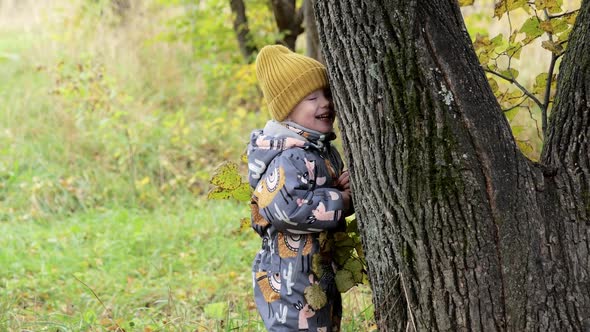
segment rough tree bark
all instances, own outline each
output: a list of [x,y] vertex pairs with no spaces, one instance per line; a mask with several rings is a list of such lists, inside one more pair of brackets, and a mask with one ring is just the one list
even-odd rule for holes
[[557,96],[541,163],[530,162],[517,148],[508,125],[478,63],[457,3],[445,0],[413,1],[342,0],[338,1],[318,1],[315,6],[323,51],[329,71],[354,192],[354,200],[367,258],[377,322],[382,331],[418,330],[423,331],[578,331],[590,329],[590,154],[590,35],[590,1],[584,0],[561,67]]
[[243,0],[230,0],[230,5],[232,13],[234,17],[233,22],[233,28],[235,32],[242,55],[246,61],[246,62],[251,63],[255,58],[254,56],[257,51],[257,49],[253,41],[248,24],[245,5]]

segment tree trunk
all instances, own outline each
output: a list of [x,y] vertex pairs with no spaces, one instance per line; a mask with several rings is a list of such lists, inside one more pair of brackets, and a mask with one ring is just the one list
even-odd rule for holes
[[589,184],[590,94],[590,43],[588,39],[590,2],[584,1],[561,66],[557,99],[549,126],[549,134],[541,164],[530,162],[517,148],[508,123],[501,111],[475,55],[457,3],[443,0],[409,1],[342,0],[338,1],[317,1],[315,9],[323,52],[328,68],[354,191],[354,201],[367,259],[377,323],[382,331],[418,330],[423,331],[496,330],[519,331],[580,331],[590,328]]
[[131,5],[130,0],[111,0],[111,5],[114,13],[118,16],[124,21],[127,15],[131,8]]
[[230,0],[230,5],[232,13],[234,17],[233,24],[233,28],[236,34],[240,50],[243,56],[247,63],[252,63],[255,58],[255,54],[257,53],[257,49],[252,39],[252,36],[249,29],[245,6],[243,0]]
[[295,49],[297,37],[301,34],[303,30],[302,26],[303,20],[303,11],[296,8],[296,0],[270,0],[273,12],[279,32],[283,34],[283,40],[278,42],[282,44],[294,51]]
[[315,59],[325,64],[325,61],[322,56],[321,49],[314,11],[314,4],[317,0],[304,0],[302,7],[303,9],[304,22],[306,34],[306,55]]

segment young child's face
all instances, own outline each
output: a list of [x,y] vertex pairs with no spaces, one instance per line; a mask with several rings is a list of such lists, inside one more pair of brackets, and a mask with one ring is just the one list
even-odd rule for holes
[[332,132],[335,116],[330,93],[328,89],[318,89],[308,95],[296,105],[287,118],[287,120],[294,122],[306,128],[323,133],[327,133]]

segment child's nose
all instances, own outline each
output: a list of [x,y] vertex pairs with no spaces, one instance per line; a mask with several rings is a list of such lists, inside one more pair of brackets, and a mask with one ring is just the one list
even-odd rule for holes
[[326,108],[330,106],[331,102],[331,100],[325,96],[323,94],[320,98],[320,106],[324,108]]

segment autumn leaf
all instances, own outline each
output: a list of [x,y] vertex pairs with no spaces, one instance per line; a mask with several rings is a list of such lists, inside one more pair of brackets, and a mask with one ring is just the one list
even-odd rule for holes
[[221,187],[214,187],[208,192],[207,199],[219,200],[228,199],[232,197],[232,193],[226,189]]
[[575,22],[579,11],[575,11],[564,15],[563,17],[565,20],[567,24],[573,25]]
[[528,6],[527,5],[527,0],[501,0],[496,3],[495,4],[494,13],[494,17],[498,17],[499,20],[502,17],[504,13],[509,12],[515,9],[520,8],[527,10]]
[[459,5],[459,6],[463,7],[464,6],[468,6],[473,5],[474,1],[475,0],[460,0],[458,1]]
[[519,74],[518,70],[517,70],[513,68],[509,68],[509,69],[504,70],[499,73],[504,76],[512,79],[516,79],[517,78]]
[[319,284],[314,284],[309,286],[304,289],[304,297],[307,303],[316,311],[324,307],[327,303],[327,298],[326,294],[322,289]]
[[541,44],[542,47],[550,51],[556,55],[559,55],[564,51],[562,46],[560,44],[553,41],[547,40],[548,41],[543,41]]
[[216,169],[210,181],[211,184],[215,186],[208,193],[207,199],[226,199],[233,198],[241,202],[245,202],[249,201],[252,193],[252,190],[248,182],[242,182],[241,176],[238,171],[238,164],[231,162],[225,162]]
[[212,185],[218,186],[225,189],[234,189],[238,187],[241,182],[241,178],[238,172],[238,167],[235,163],[231,162],[225,162],[216,169],[214,174],[210,181]]
[[539,24],[539,28],[546,32],[551,33],[553,33],[554,32],[553,27],[550,21],[541,21]]
[[561,0],[535,0],[534,4],[537,10],[546,10],[550,13],[557,13],[562,11],[561,4],[562,6],[563,1]]
[[339,270],[336,272],[335,279],[336,285],[340,293],[344,293],[346,292],[350,289],[355,286],[355,284],[354,277],[352,272],[347,270]]
[[545,92],[548,79],[548,72],[544,72],[539,74],[535,77],[535,81],[533,85],[533,89],[532,93],[542,96]]
[[241,183],[240,185],[231,192],[232,197],[237,200],[240,201],[245,202],[249,200],[250,200],[252,193],[251,187],[250,187],[249,183]]
[[351,272],[355,283],[358,284],[362,283],[363,279],[363,273],[364,269],[363,265],[360,260],[353,258],[352,258],[347,261],[343,267],[343,269]]
[[524,33],[525,33],[526,36],[524,41],[522,42],[526,44],[538,37],[542,35],[544,31],[540,28],[540,22],[538,18],[536,17],[530,17],[522,26],[519,32]]

